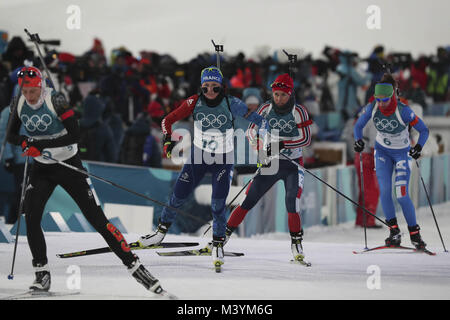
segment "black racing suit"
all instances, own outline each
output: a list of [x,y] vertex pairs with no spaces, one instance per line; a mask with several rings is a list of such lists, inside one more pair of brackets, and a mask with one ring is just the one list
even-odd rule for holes
[[[127,267],[137,258],[131,251],[122,234],[109,222],[96,199],[95,192],[87,176],[57,163],[43,163],[34,159],[31,166],[24,202],[24,210],[26,221],[28,243],[32,254],[34,267],[38,264],[44,265],[48,262],[45,238],[41,226],[41,221],[46,203],[56,187],[60,185],[73,199],[91,225],[100,233],[114,253],[119,257]],[[59,95],[57,100],[52,97],[53,105],[59,120],[67,131],[65,135],[56,138],[33,141],[32,145],[40,150],[70,145],[78,142],[80,134],[78,122],[72,110],[67,107],[67,103]],[[21,122],[17,111],[10,117],[11,127],[8,137],[8,142],[17,145],[22,145],[23,141],[27,141],[28,137],[18,135]],[[79,153],[63,161],[71,165],[86,171],[82,164]]]

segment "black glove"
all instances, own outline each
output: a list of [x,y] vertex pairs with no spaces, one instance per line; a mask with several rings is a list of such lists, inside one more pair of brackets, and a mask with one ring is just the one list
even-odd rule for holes
[[171,153],[175,145],[175,142],[171,140],[171,136],[170,135],[166,135],[165,137],[164,135],[163,146],[163,150],[165,155],[166,153],[167,158],[171,158]]
[[363,151],[365,144],[363,140],[362,139],[358,139],[360,140],[355,141],[354,146],[354,150],[359,153]]
[[410,149],[409,154],[411,157],[417,160],[421,155],[422,147],[420,144],[416,144],[413,148]]
[[283,141],[279,141],[277,142],[269,143],[267,147],[267,156],[270,157],[272,156],[272,149],[275,144],[278,144],[278,150],[281,151],[285,146],[284,142]]
[[14,159],[15,158],[8,158],[10,159],[5,159],[4,167],[6,171],[11,172],[12,174],[14,165],[15,164]]

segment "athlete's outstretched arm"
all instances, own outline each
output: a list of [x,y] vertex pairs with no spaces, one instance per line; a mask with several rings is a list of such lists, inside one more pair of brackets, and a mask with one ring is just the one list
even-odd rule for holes
[[262,116],[255,112],[251,111],[248,110],[248,106],[241,100],[233,96],[230,100],[230,108],[233,115],[241,117],[255,124],[260,128],[263,129],[267,129],[267,124],[265,120]]

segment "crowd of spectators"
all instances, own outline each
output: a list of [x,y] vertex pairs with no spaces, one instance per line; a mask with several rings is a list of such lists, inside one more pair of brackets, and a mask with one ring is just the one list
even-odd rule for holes
[[[202,69],[216,63],[215,52],[201,53],[187,62],[178,62],[172,56],[151,51],[142,51],[136,56],[124,47],[116,48],[107,56],[100,39],[95,39],[91,48],[79,57],[61,50],[51,42],[44,44],[45,60],[52,74],[57,90],[63,92],[79,116],[81,131],[80,149],[83,159],[90,160],[161,168],[162,163],[160,123],[164,116],[179,106],[183,100],[199,91],[199,76]],[[383,46],[377,46],[368,57],[360,57],[357,53],[326,46],[320,57],[314,58],[310,55],[299,56],[293,70],[294,74],[296,100],[307,108],[315,123],[314,136],[316,140],[341,141],[345,123],[353,119],[362,106],[366,104],[373,93],[374,85],[386,71],[392,72],[398,80],[401,97],[418,106],[426,113],[433,104],[450,102],[450,48],[438,47],[435,55],[414,57],[410,53],[386,52]],[[240,53],[234,56],[223,54],[221,64],[229,92],[253,107],[270,98],[270,85],[278,74],[288,72],[289,63],[276,51],[273,55],[251,59]],[[40,68],[40,62],[30,46],[19,36],[9,40],[7,32],[0,32],[0,108],[8,106],[15,86],[17,69],[29,62]],[[331,129],[322,121],[321,116],[330,113],[336,116],[337,125]],[[314,166],[315,155],[307,151],[307,165]]]

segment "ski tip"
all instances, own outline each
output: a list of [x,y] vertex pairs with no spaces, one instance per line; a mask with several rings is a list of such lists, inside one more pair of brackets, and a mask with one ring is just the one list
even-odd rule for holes
[[169,300],[178,300],[178,297],[170,293],[165,290],[163,290],[159,295],[161,298]]
[[419,252],[421,251],[427,254],[432,256],[436,256],[436,252],[429,251],[428,249],[424,250],[416,250]]

